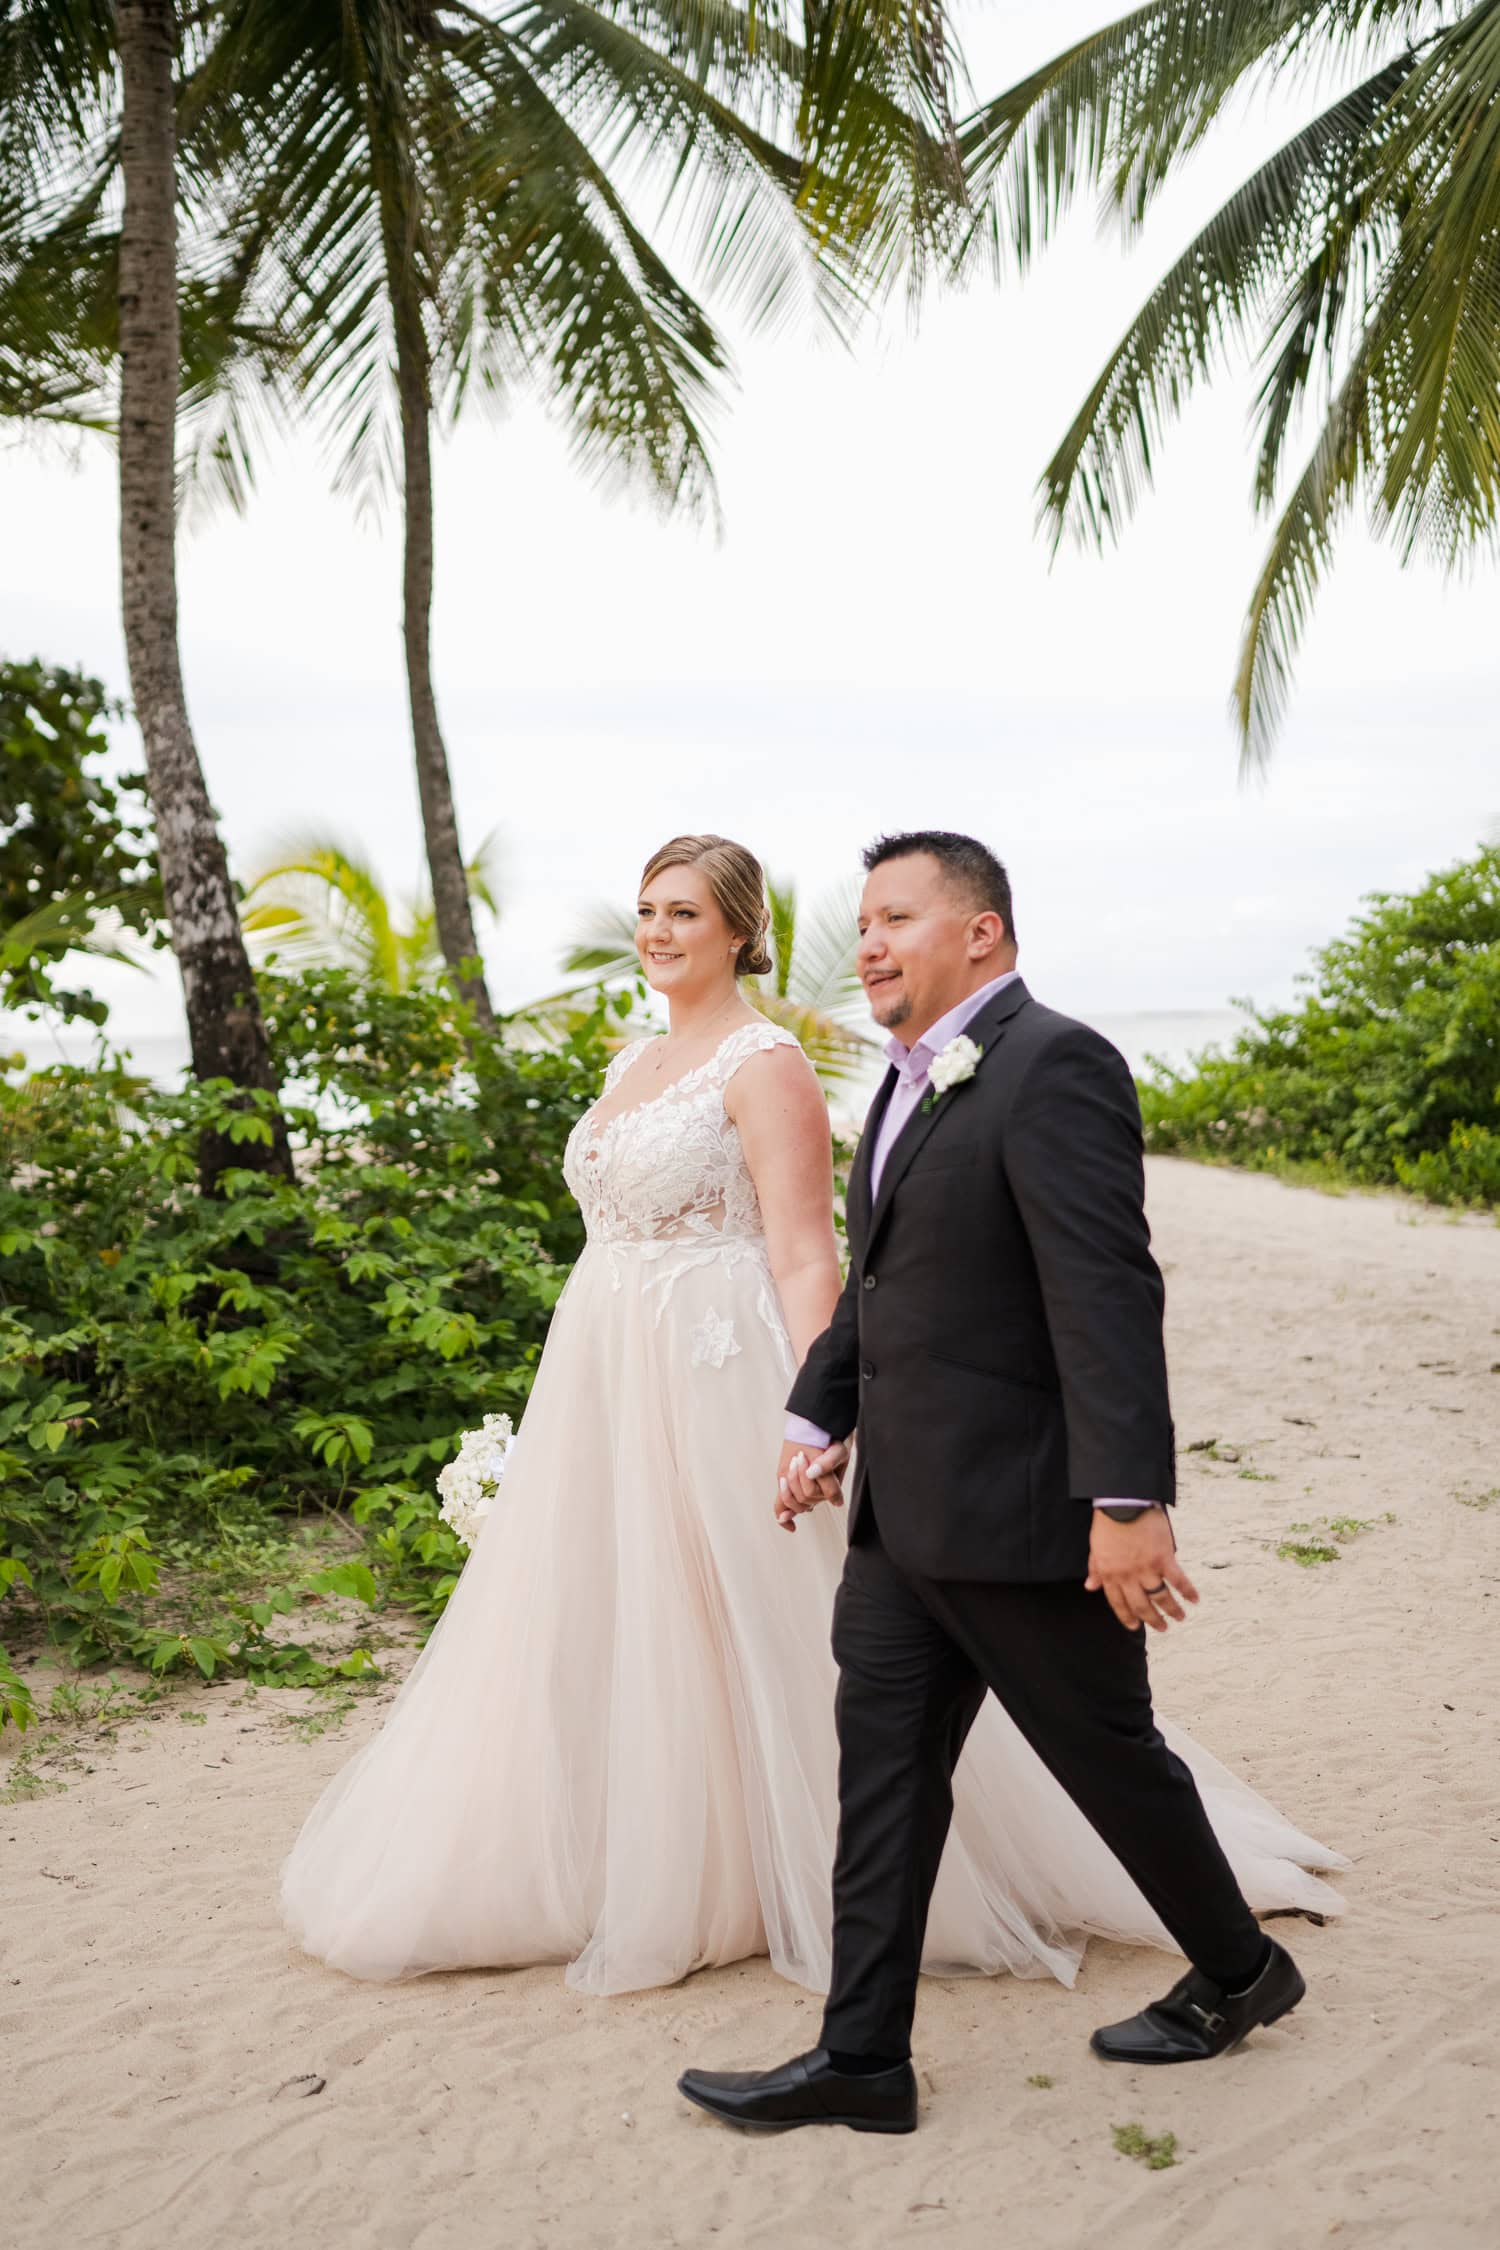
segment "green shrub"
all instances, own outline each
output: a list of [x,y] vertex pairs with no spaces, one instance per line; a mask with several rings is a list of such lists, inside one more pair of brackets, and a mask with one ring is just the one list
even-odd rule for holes
[[[602,1009],[555,1051],[469,1042],[463,1013],[442,994],[378,995],[328,971],[264,982],[264,1003],[298,1155],[297,1184],[232,1170],[215,1199],[197,1193],[197,1144],[205,1126],[248,1140],[269,1133],[268,1119],[224,1083],[165,1092],[111,1068],[57,1068],[0,1086],[0,1599],[33,1634],[40,1627],[78,1662],[119,1655],[273,1678],[311,1676],[306,1658],[276,1641],[277,1623],[310,1589],[401,1600],[435,1615],[462,1556],[438,1514],[432,1480],[462,1431],[490,1412],[523,1407],[552,1310],[583,1236],[560,1172],[566,1135],[596,1091],[608,1048]],[[285,1535],[290,1519],[332,1507],[363,1525],[363,1554],[305,1582],[254,1599],[237,1579],[218,1619],[175,1621],[161,1607],[160,1567],[198,1563],[224,1540],[256,1541],[307,1568]]]
[[1212,1156],[1259,1168],[1308,1167],[1369,1184],[1403,1185],[1441,1203],[1500,1203],[1500,848],[1488,847],[1408,895],[1376,894],[1347,935],[1316,954],[1310,994],[1295,1009],[1259,1014],[1226,1053],[1209,1051],[1179,1072],[1160,1067],[1140,1087],[1148,1146],[1156,1152]]
[[[58,976],[65,963],[76,966],[78,937],[107,902],[118,927],[158,945],[163,939],[161,894],[142,775],[109,776],[105,723],[121,714],[97,679],[34,662],[0,662],[0,1005],[38,1015],[47,1013],[104,1023],[107,1005],[88,989],[70,989]],[[64,917],[49,927],[36,919],[48,907],[67,909]],[[25,929],[30,937],[13,957],[3,940]]]

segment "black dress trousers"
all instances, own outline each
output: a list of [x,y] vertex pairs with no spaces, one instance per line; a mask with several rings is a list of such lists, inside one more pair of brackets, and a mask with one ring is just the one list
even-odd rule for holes
[[1188,1959],[1215,1982],[1232,1990],[1250,1980],[1263,1953],[1263,1939],[1208,1820],[1191,1774],[1154,1726],[1144,1636],[1119,1624],[1105,1597],[1074,1581],[1023,1584],[925,1579],[895,1565],[882,1544],[869,1489],[834,1610],[833,1649],[839,1667],[840,1823],[834,1875],[833,1971],[821,2039],[834,2050],[895,2056],[907,2054],[928,1909],[952,1813],[951,1775],[986,1691],[991,1690],[1079,1809],[1122,1863]]

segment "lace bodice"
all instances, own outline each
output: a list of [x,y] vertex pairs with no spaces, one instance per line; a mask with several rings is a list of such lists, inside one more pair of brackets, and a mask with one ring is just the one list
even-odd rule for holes
[[[595,1124],[596,1104],[575,1126],[565,1154],[564,1176],[583,1212],[590,1244],[744,1241],[763,1236],[760,1208],[735,1125],[725,1109],[724,1090],[736,1070],[750,1056],[780,1045],[798,1045],[792,1033],[766,1021],[737,1026],[709,1059],[650,1098]],[[647,1037],[630,1043],[610,1061],[600,1099],[609,1095],[652,1041]]]

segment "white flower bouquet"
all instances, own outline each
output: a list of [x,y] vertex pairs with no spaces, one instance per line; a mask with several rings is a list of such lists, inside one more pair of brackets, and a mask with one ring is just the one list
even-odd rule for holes
[[465,1433],[457,1456],[443,1468],[437,1479],[437,1489],[443,1501],[438,1514],[463,1544],[472,1549],[497,1496],[516,1437],[509,1415],[486,1415],[480,1428]]

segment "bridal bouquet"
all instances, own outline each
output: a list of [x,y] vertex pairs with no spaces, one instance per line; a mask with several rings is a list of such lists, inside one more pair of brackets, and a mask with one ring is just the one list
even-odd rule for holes
[[497,1495],[516,1436],[509,1415],[485,1415],[481,1428],[465,1433],[457,1456],[442,1469],[436,1483],[442,1498],[439,1518],[450,1526],[462,1543],[472,1549]]

